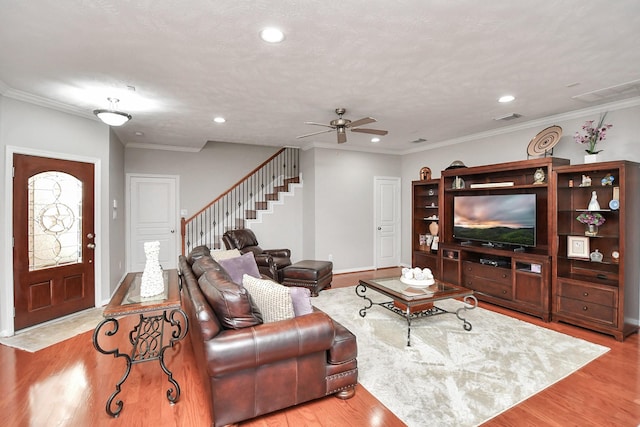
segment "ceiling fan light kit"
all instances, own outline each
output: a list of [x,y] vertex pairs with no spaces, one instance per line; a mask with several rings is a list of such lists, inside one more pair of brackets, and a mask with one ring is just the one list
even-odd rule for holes
[[335,111],[339,118],[331,121],[328,125],[326,124],[314,122],[305,122],[305,124],[311,125],[328,127],[330,129],[298,136],[297,138],[302,138],[329,132],[336,131],[337,135],[337,142],[341,144],[347,142],[346,129],[349,129],[353,132],[365,133],[384,136],[388,134],[388,131],[375,129],[359,128],[359,126],[376,122],[376,119],[370,117],[366,117],[353,121],[342,117],[346,112],[346,108],[336,108]]
[[102,121],[106,124],[110,126],[121,126],[133,118],[130,114],[123,112],[117,110],[117,105],[120,99],[114,98],[107,98],[110,104],[110,109],[97,109],[92,112]]

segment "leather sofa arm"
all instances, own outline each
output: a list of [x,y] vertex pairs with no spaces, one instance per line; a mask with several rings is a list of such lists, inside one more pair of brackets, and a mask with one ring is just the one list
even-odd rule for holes
[[264,250],[264,252],[272,256],[277,257],[291,258],[291,253],[290,249],[268,249]]
[[335,331],[332,319],[322,311],[309,314],[281,321],[240,329],[223,331],[214,338],[205,343],[207,354],[209,376],[222,375],[316,352],[329,350],[334,342]]

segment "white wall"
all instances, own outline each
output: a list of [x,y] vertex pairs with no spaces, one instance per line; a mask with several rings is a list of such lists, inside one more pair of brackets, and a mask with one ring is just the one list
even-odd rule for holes
[[124,251],[124,242],[111,242],[109,238],[110,222],[103,220],[110,215],[108,200],[109,195],[110,151],[109,128],[98,121],[80,117],[5,97],[0,97],[0,146],[4,160],[0,164],[0,175],[4,182],[3,207],[0,211],[0,260],[3,280],[0,284],[0,335],[13,334],[13,275],[11,238],[12,234],[11,164],[13,152],[47,156],[95,163],[96,177],[96,299],[100,301],[110,296],[111,282],[120,278],[112,278],[109,266],[110,252]]
[[[332,255],[335,272],[356,271],[374,268],[374,238],[375,232],[373,207],[374,199],[374,187],[373,182],[375,176],[401,177],[400,156],[315,148],[313,167],[314,181],[314,212],[313,225],[305,223],[305,227],[314,226],[313,253],[308,254],[311,259],[327,260]],[[409,182],[402,181],[401,186],[408,186]]]
[[304,184],[291,184],[289,193],[281,193],[278,201],[270,204],[270,210],[258,213],[258,220],[249,220],[246,228],[250,228],[255,234],[262,249],[280,249],[285,248],[291,250],[291,259],[292,263],[305,259],[303,245],[303,222],[301,219],[303,210],[304,196]]
[[[124,147],[113,131],[110,131],[109,172],[109,183],[108,208],[109,214],[104,220],[110,222],[109,229],[109,250],[110,290],[109,295],[113,294],[126,273],[126,257],[125,249],[126,230],[125,189],[124,156]],[[117,208],[113,209],[113,201],[116,201]]]

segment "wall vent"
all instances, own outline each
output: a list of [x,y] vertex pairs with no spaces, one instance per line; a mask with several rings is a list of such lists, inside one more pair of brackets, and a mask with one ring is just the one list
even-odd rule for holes
[[601,101],[616,97],[620,97],[620,98],[636,96],[640,95],[640,80],[633,81],[606,88],[593,91],[573,96],[572,99],[588,103]]
[[498,121],[502,120],[507,121],[515,119],[522,117],[522,115],[517,113],[511,113],[506,115],[498,117],[495,117],[494,120]]

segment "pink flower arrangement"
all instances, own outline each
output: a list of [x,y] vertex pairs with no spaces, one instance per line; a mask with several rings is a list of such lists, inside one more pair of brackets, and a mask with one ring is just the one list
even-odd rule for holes
[[575,142],[581,144],[588,144],[588,149],[584,150],[589,154],[596,154],[603,150],[596,150],[596,144],[606,138],[606,131],[614,125],[608,124],[604,124],[604,120],[607,114],[606,111],[600,118],[599,122],[597,127],[594,127],[594,121],[592,120],[586,121],[582,128],[587,133],[581,136],[580,132],[576,132],[574,136]]
[[591,225],[600,226],[605,223],[605,218],[599,213],[583,212],[575,218],[582,223]]

